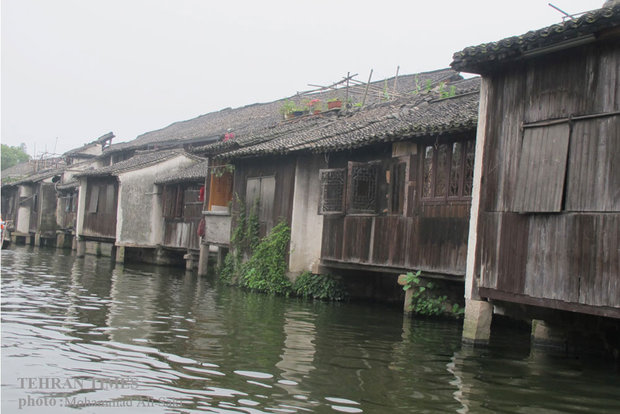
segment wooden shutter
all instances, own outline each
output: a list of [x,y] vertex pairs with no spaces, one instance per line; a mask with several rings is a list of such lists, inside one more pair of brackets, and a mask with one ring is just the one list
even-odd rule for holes
[[366,163],[349,162],[348,169],[348,181],[350,184],[347,190],[348,194],[347,213],[352,214],[376,214],[377,210],[378,176],[379,164],[374,162]]
[[319,207],[319,214],[344,214],[345,188],[347,172],[345,168],[341,168],[339,169],[323,169],[319,170],[320,185],[321,189]]
[[97,213],[98,209],[99,192],[100,188],[98,185],[92,185],[90,188],[90,195],[88,213]]
[[564,188],[570,129],[568,124],[559,124],[551,126],[527,128],[524,133],[516,181],[516,189],[513,201],[513,210],[517,212],[559,212],[562,208],[562,200]]

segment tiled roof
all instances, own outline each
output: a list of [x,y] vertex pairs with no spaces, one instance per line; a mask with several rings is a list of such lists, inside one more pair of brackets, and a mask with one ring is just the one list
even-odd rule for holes
[[56,175],[62,175],[63,171],[64,171],[64,167],[60,168],[55,168],[47,169],[23,178],[21,180],[11,183],[16,185],[28,183],[35,183],[47,179]]
[[155,180],[155,184],[167,184],[180,182],[204,180],[204,179],[208,174],[208,162],[207,160],[199,162],[189,167],[170,174],[163,175],[159,177]]
[[[284,102],[289,99],[299,105],[306,99],[319,99],[324,102],[335,97],[344,98],[344,89],[326,91],[310,95],[300,96],[296,95],[291,97],[267,103],[258,103],[234,109],[229,108],[199,116],[193,119],[176,122],[164,128],[146,133],[129,142],[114,144],[105,152],[109,153],[115,151],[173,142],[179,144],[190,143],[211,138],[218,141],[229,130],[237,136],[251,134],[268,127],[275,126],[283,120],[280,110]],[[434,84],[444,80],[454,80],[459,77],[458,73],[448,68],[412,75],[399,75],[396,85],[397,94],[413,91],[420,83],[423,88],[428,79]],[[394,77],[390,79],[370,82],[376,88],[383,88],[387,85],[388,93],[392,91],[394,83]],[[357,87],[355,91],[351,89],[349,95],[353,102],[362,101],[363,88]],[[377,96],[369,95],[367,99],[368,104],[380,100]]]
[[586,36],[595,34],[603,30],[620,26],[620,3],[612,7],[602,8],[588,12],[575,19],[570,19],[562,23],[529,32],[520,36],[514,36],[498,41],[465,48],[461,51],[454,54],[451,66],[454,70],[476,73],[482,73],[487,72],[502,62],[516,60],[525,54],[570,42],[576,41]]
[[437,93],[424,94],[341,113],[336,116],[309,116],[296,122],[284,123],[274,128],[270,128],[246,137],[240,137],[237,143],[238,148],[219,154],[219,158],[230,159],[275,154],[285,154],[298,151],[327,152],[358,148],[380,142],[391,142],[414,137],[429,136],[475,130],[477,124],[480,81],[479,77],[454,83],[457,95],[451,98],[437,99]]
[[184,154],[190,157],[196,157],[187,153],[182,150],[177,149],[178,150],[152,151],[137,153],[131,158],[106,167],[96,169],[86,170],[75,175],[75,177],[94,176],[105,176],[116,175],[126,171],[144,168],[168,159],[178,155]]

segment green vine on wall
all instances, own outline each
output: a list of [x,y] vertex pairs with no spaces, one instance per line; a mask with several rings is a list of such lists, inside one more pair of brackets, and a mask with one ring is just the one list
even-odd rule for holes
[[231,248],[218,272],[221,281],[227,284],[240,286],[253,290],[273,294],[289,295],[294,294],[306,298],[333,300],[343,300],[347,295],[345,289],[339,281],[330,275],[314,275],[310,272],[306,272],[299,276],[293,285],[287,277],[288,250],[290,239],[290,228],[284,220],[279,223],[263,238],[259,238],[260,224],[258,218],[259,201],[255,201],[248,215],[245,203],[236,196],[237,205],[239,213],[237,217],[235,228],[231,237]]

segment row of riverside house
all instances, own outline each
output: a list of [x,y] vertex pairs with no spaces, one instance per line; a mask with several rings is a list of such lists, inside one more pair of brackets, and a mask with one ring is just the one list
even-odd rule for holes
[[[68,163],[64,169],[46,171],[2,186],[2,211],[11,224],[14,240],[30,237],[32,244],[56,231],[60,247],[72,243],[79,253],[113,255],[118,262],[138,260],[162,264],[180,263],[205,273],[209,252],[226,253],[242,206],[256,205],[261,236],[283,219],[292,229],[287,268],[291,279],[303,272],[351,274],[372,295],[387,285],[395,286],[398,274],[420,270],[426,278],[438,278],[465,289],[466,309],[463,340],[479,343],[488,342],[494,312],[534,321],[532,330],[535,340],[568,340],[572,330],[597,329],[598,334],[620,331],[620,46],[620,6],[612,4],[543,29],[456,52],[451,68],[386,80],[397,96],[388,100],[370,98],[365,105],[284,120],[279,111],[285,100],[219,111],[141,135],[132,142],[109,145],[110,134],[94,142],[100,154]],[[345,94],[341,88],[308,96],[323,101]],[[346,92],[353,102],[362,102],[363,90]],[[463,79],[457,71],[482,74],[482,78]],[[43,217],[42,212],[54,210],[54,222]],[[40,201],[52,197],[59,199],[55,204]],[[65,154],[75,157],[86,148]],[[437,92],[447,84],[451,93]]]

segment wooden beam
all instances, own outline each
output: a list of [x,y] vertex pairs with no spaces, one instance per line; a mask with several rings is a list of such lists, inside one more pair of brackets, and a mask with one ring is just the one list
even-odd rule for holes
[[478,292],[482,298],[522,304],[565,311],[575,312],[593,315],[620,319],[620,308],[605,306],[597,306],[578,303],[568,302],[552,299],[531,297],[526,295],[507,292],[494,289],[480,287]]

